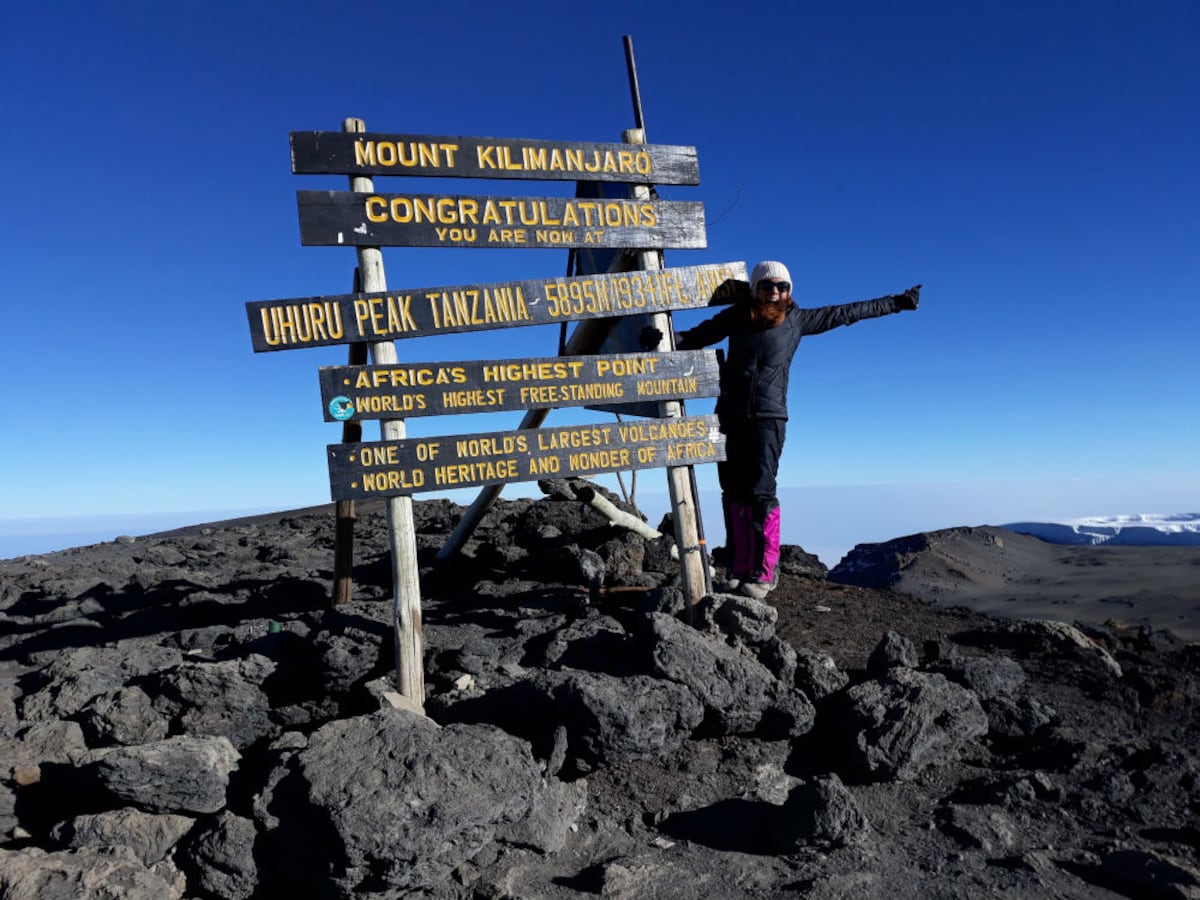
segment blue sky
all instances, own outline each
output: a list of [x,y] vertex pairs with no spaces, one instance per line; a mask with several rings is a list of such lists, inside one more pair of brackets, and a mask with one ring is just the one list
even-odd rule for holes
[[[316,368],[345,363],[345,347],[252,354],[243,305],[248,301],[348,292],[355,259],[350,249],[299,246],[295,190],[346,188],[344,177],[290,174],[288,131],[337,129],[349,115],[382,132],[616,142],[633,122],[621,37],[632,34],[650,142],[697,147],[701,185],[662,189],[664,198],[705,203],[708,249],[667,251],[668,266],[779,257],[790,265],[802,306],[865,299],[924,283],[921,310],[805,339],[795,361],[782,483],[815,501],[840,487],[879,498],[881,519],[907,530],[1021,519],[1200,509],[1200,421],[1195,358],[1200,329],[1200,54],[1200,6],[1190,0],[1130,2],[693,3],[560,4],[287,3],[8,3],[0,16],[4,95],[0,166],[4,198],[1,362],[12,399],[0,443],[0,520],[154,514],[291,508],[329,500],[324,446],[341,436],[321,415]],[[389,284],[413,286],[536,278],[564,272],[566,251],[385,248]],[[554,355],[556,326],[397,342],[402,361]],[[870,516],[870,504],[832,502],[784,516],[785,539],[811,545]],[[521,414],[411,420],[413,436],[514,428]],[[562,195],[562,183],[427,181],[443,193]],[[642,473],[638,494],[663,490],[664,476]],[[376,179],[377,190],[412,191],[413,181]],[[568,424],[587,414],[560,411],[547,424]],[[699,468],[702,486],[715,485],[713,466]]]

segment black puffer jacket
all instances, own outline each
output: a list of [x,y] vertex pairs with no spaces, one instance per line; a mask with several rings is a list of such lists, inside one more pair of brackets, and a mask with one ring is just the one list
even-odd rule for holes
[[721,394],[715,409],[723,424],[740,419],[754,417],[787,419],[787,396],[790,365],[802,336],[820,333],[864,319],[882,316],[901,311],[898,301],[903,295],[888,295],[877,299],[810,309],[793,307],[781,324],[773,328],[758,327],[751,322],[749,304],[741,302],[677,336],[676,348],[681,350],[705,347],[729,338],[728,354],[721,372]]

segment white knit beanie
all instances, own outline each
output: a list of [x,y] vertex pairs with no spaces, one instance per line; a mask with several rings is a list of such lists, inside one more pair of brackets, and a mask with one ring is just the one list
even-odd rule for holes
[[756,264],[753,269],[750,281],[751,291],[755,290],[760,282],[765,279],[782,280],[793,283],[787,267],[781,262],[767,259]]

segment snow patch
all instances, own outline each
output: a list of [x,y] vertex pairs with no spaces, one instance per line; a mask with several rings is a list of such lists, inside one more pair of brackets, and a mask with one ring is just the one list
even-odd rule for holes
[[1143,513],[1137,514],[1073,518],[1057,522],[1017,522],[998,526],[1008,530],[1030,535],[1051,543],[1086,545],[1158,546],[1167,545],[1200,546],[1200,513],[1179,513],[1175,514]]

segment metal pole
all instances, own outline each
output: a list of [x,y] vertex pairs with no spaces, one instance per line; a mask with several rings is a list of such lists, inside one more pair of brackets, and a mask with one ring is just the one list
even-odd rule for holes
[[[336,505],[333,602],[335,606],[348,603],[352,600],[353,582],[354,533],[356,518],[356,505],[354,500],[338,500]],[[348,365],[353,366],[366,364],[368,357],[367,345],[363,343],[350,343],[348,351]],[[356,443],[362,440],[362,427],[360,422],[348,421],[343,423],[342,443]],[[353,282],[353,292],[358,293],[362,290],[361,272],[356,267]]]
[[632,36],[626,34],[623,39],[628,74],[631,92],[636,128],[642,131],[644,136],[645,126],[632,41]]

